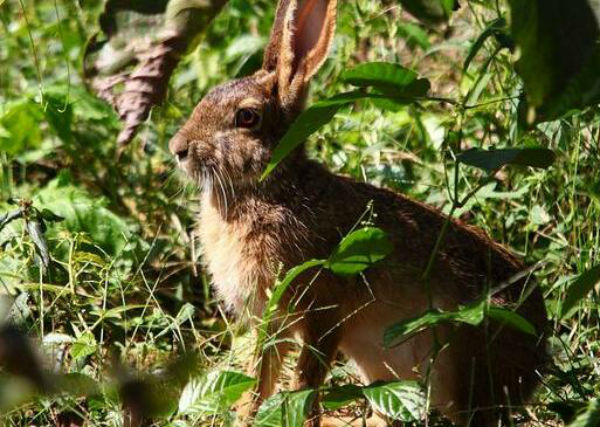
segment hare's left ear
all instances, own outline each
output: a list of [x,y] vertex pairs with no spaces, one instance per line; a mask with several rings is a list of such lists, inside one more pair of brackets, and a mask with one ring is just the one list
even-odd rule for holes
[[269,44],[266,49],[263,68],[276,73],[279,98],[283,106],[291,110],[300,108],[307,90],[309,81],[322,65],[326,58],[334,37],[336,20],[337,0],[280,0],[277,10],[276,17]]

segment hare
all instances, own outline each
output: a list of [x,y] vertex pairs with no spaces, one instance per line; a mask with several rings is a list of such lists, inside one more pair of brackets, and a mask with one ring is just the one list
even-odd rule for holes
[[[336,0],[280,0],[261,71],[215,88],[200,101],[192,115],[169,143],[170,149],[190,179],[202,185],[202,201],[199,214],[199,234],[206,266],[218,295],[230,310],[246,320],[260,318],[276,279],[287,270],[312,258],[326,259],[343,236],[351,230],[369,203],[372,207],[374,224],[387,232],[395,248],[382,264],[372,266],[359,276],[342,277],[325,270],[299,276],[285,294],[271,326],[278,339],[265,350],[257,374],[257,393],[261,400],[272,394],[292,336],[300,337],[303,343],[297,367],[298,389],[320,387],[337,352],[355,361],[365,382],[407,379],[430,380],[430,404],[459,425],[496,426],[510,408],[525,403],[537,383],[537,371],[545,363],[544,332],[548,320],[540,289],[526,284],[523,264],[501,246],[490,240],[482,231],[452,220],[441,244],[426,285],[423,275],[446,217],[433,208],[393,192],[333,174],[307,157],[302,146],[289,155],[263,182],[259,179],[276,145],[304,106],[309,82],[325,60],[334,36],[337,4]],[[489,293],[492,303],[513,308],[536,328],[538,337],[489,321],[482,326],[443,325],[421,333],[395,347],[383,348],[384,330],[394,323],[420,315],[431,307],[452,311]],[[435,341],[442,347],[436,357],[431,357]],[[311,425],[320,424],[317,415]]]

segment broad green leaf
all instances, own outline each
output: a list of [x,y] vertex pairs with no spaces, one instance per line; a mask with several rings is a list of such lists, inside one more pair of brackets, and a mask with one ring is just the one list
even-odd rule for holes
[[326,391],[320,403],[328,410],[336,410],[345,406],[359,398],[363,397],[363,393],[362,388],[353,384],[349,384],[341,386],[333,387]]
[[556,155],[552,150],[540,147],[527,147],[523,148],[513,148],[490,150],[472,149],[461,153],[457,155],[457,161],[472,166],[489,171],[493,171],[505,165],[511,164],[516,165],[529,166],[537,168],[547,168],[554,162]]
[[241,397],[243,393],[251,388],[254,384],[256,380],[241,373],[232,371],[214,371],[201,378],[197,378],[190,380],[183,390],[179,400],[179,414],[218,414],[219,411],[227,410]]
[[600,399],[597,398],[590,401],[588,407],[575,418],[567,427],[596,427],[600,425]]
[[72,232],[82,232],[88,234],[91,241],[112,256],[119,253],[129,241],[134,242],[140,241],[138,237],[132,233],[127,223],[106,207],[107,201],[98,195],[89,194],[80,188],[70,184],[68,177],[63,174],[58,178],[52,181],[44,188],[38,192],[34,199],[36,206],[42,206],[65,219],[61,224],[61,228],[65,228]]
[[423,418],[426,405],[426,397],[418,383],[411,381],[399,381],[379,384],[374,384],[363,389],[363,393],[375,410],[392,419],[406,422],[419,421]]
[[73,109],[72,103],[69,102],[65,94],[55,90],[46,90],[44,96],[45,103],[43,111],[46,119],[58,136],[62,141],[68,143],[72,141],[72,133]]
[[77,338],[77,339],[72,345],[70,350],[70,354],[73,360],[77,361],[85,358],[95,353],[97,349],[97,344],[96,340],[94,336],[91,332],[86,332]]
[[357,274],[389,255],[393,250],[393,244],[384,231],[375,227],[366,227],[352,232],[345,237],[336,248],[328,260],[325,266],[335,274],[345,276]]
[[311,410],[316,394],[316,390],[303,390],[295,392],[285,392],[277,394],[271,397],[264,402],[259,409],[255,418],[254,427],[302,427]]
[[447,21],[455,7],[455,0],[400,0],[400,2],[405,9],[417,18],[425,22],[435,24]]
[[42,132],[39,124],[42,122],[43,112],[40,105],[29,100],[24,100],[17,102],[8,104],[0,116],[0,125],[4,130],[4,136],[0,136],[0,143],[1,151],[14,155],[18,155],[39,147],[42,140]]
[[517,61],[515,65],[516,70],[523,80],[526,97],[524,104],[521,108],[522,117],[528,124],[557,118],[573,110],[596,104],[600,101],[600,78],[597,71],[600,66],[600,49],[598,45],[600,33],[598,22],[600,14],[600,3],[596,0],[509,0],[511,11],[511,34],[517,46]]
[[419,79],[416,73],[398,64],[386,62],[372,62],[359,65],[352,69],[346,71],[342,74],[341,80],[358,87],[371,87],[375,88],[382,94],[397,97],[410,97],[425,96],[430,88],[430,82],[426,79]]
[[536,336],[536,329],[529,321],[519,314],[511,310],[497,306],[490,306],[487,313],[488,317],[519,331],[531,335]]
[[568,287],[564,303],[562,304],[561,313],[561,318],[564,319],[568,318],[574,314],[577,309],[578,304],[594,287],[600,280],[600,265],[596,265],[589,270],[579,275],[573,283]]

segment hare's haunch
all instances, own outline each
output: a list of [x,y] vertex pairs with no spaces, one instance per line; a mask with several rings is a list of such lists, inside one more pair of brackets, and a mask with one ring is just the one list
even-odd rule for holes
[[[505,285],[525,267],[504,248],[488,239],[480,230],[452,221],[429,276],[432,299],[422,278],[446,217],[428,206],[389,191],[332,174],[318,164],[306,158],[302,147],[290,155],[264,182],[259,180],[276,144],[303,107],[309,81],[325,60],[335,29],[336,0],[280,1],[262,69],[254,75],[214,88],[198,105],[190,118],[169,144],[189,177],[203,186],[199,229],[205,262],[219,296],[234,313],[251,318],[260,317],[277,274],[312,258],[326,258],[371,203],[374,223],[387,232],[394,245],[394,251],[381,265],[367,269],[364,275],[341,277],[324,270],[300,276],[289,289],[271,326],[278,339],[264,354],[258,375],[258,393],[262,399],[273,393],[280,366],[292,336],[300,336],[304,343],[298,366],[298,388],[321,386],[330,364],[339,351],[356,362],[365,381],[421,379],[430,372],[432,406],[462,425],[493,425],[512,408],[524,403],[536,385],[537,370],[544,365],[546,312],[540,291],[526,277]],[[483,327],[444,325],[421,333],[398,346],[388,349],[382,346],[384,330],[396,322],[420,315],[432,305],[448,311],[476,300],[489,292],[493,304],[512,307],[538,330],[538,338],[489,321]],[[434,336],[444,349],[433,359]]]

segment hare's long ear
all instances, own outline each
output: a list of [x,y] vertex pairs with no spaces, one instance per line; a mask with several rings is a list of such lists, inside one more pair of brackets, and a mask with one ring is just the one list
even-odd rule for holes
[[276,72],[279,98],[285,108],[292,109],[299,107],[303,100],[311,77],[316,73],[325,60],[334,37],[336,20],[337,0],[280,0],[277,10],[275,21],[270,40],[265,53],[263,68],[268,71]]

